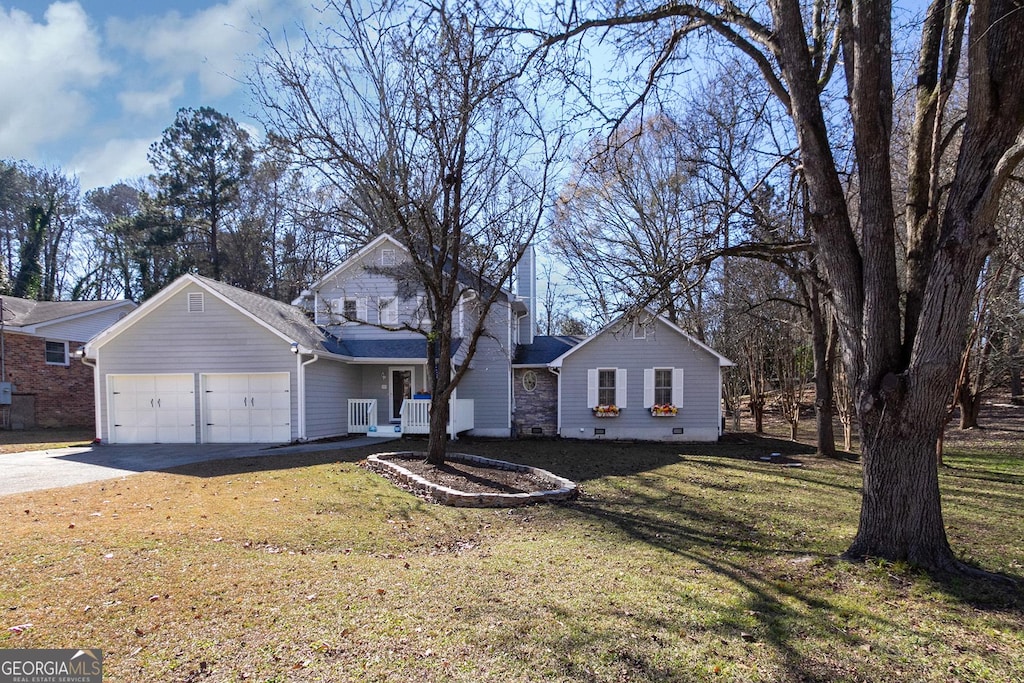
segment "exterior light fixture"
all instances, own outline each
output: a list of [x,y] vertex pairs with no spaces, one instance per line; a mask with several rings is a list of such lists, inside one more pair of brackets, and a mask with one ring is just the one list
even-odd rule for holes
[[292,342],[291,345],[291,350],[293,354],[298,354],[299,352],[299,344],[296,342]]

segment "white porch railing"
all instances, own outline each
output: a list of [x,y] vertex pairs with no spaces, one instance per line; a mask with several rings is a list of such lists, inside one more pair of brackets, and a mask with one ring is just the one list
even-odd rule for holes
[[377,399],[348,399],[348,429],[349,433],[368,433],[372,431],[377,431]]
[[[405,399],[401,408],[401,433],[406,434],[429,434],[430,428],[430,399]],[[450,402],[448,430],[449,436],[454,439],[458,433],[474,428],[474,399],[455,399]]]

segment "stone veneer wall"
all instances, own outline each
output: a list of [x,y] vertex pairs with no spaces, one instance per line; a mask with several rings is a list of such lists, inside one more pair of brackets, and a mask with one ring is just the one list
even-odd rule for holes
[[[557,377],[545,368],[532,369],[538,379],[534,392],[528,392],[523,388],[522,379],[528,369],[518,368],[513,371],[513,392],[515,408],[513,419],[516,426],[516,435],[521,438],[542,436],[552,437],[557,435]],[[533,428],[541,428],[542,434],[533,433]]]
[[[5,362],[7,378],[14,386],[13,403],[22,404],[29,410],[12,410],[12,427],[29,428],[87,427],[94,425],[94,382],[93,369],[72,356],[69,365],[50,365],[45,362],[45,338],[7,332],[4,335]],[[83,342],[70,341],[69,352],[73,353]],[[29,407],[34,401],[34,415]],[[16,416],[21,424],[14,424]]]

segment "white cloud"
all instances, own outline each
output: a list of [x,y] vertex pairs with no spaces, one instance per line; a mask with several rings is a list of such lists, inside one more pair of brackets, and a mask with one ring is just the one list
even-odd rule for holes
[[184,93],[185,89],[184,82],[180,79],[176,79],[165,87],[157,90],[141,91],[127,91],[121,93],[117,96],[125,113],[149,116],[160,113],[172,108],[174,101]]
[[28,13],[15,9],[6,11],[0,6],[0,149],[4,156],[29,156],[38,144],[58,139],[90,117],[87,93],[116,68],[100,55],[100,40],[78,2],[55,2],[48,7],[42,23],[37,24]]
[[182,77],[194,74],[198,79],[204,98],[225,97],[236,90],[245,67],[241,56],[257,51],[262,42],[257,23],[276,8],[273,0],[230,0],[226,3],[215,5],[189,16],[173,11],[158,17],[153,16],[132,20],[112,19],[107,22],[107,36],[110,41],[138,54],[165,73]]
[[81,150],[69,164],[65,170],[78,176],[81,188],[85,191],[98,187],[108,186],[122,180],[130,180],[151,174],[153,170],[147,159],[147,153],[154,138],[135,138],[133,139],[112,139],[103,144],[100,148]]

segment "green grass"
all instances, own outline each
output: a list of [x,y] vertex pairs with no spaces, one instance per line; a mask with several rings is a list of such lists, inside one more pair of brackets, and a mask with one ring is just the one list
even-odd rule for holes
[[[455,509],[424,503],[356,465],[364,450],[229,461],[0,499],[0,614],[0,647],[102,647],[108,681],[1024,681],[1024,597],[995,584],[937,581],[898,564],[850,564],[837,559],[856,531],[860,470],[856,462],[816,460],[799,444],[749,438],[743,443],[681,446],[603,443],[462,441],[458,449],[542,466],[581,482],[583,496],[572,504],[501,510]],[[1018,463],[952,451],[941,474],[950,540],[961,556],[983,568],[1017,577],[1024,575],[1024,496]],[[803,461],[802,469],[763,464],[755,456],[779,450]],[[25,622],[33,625],[19,635],[6,629]]]

